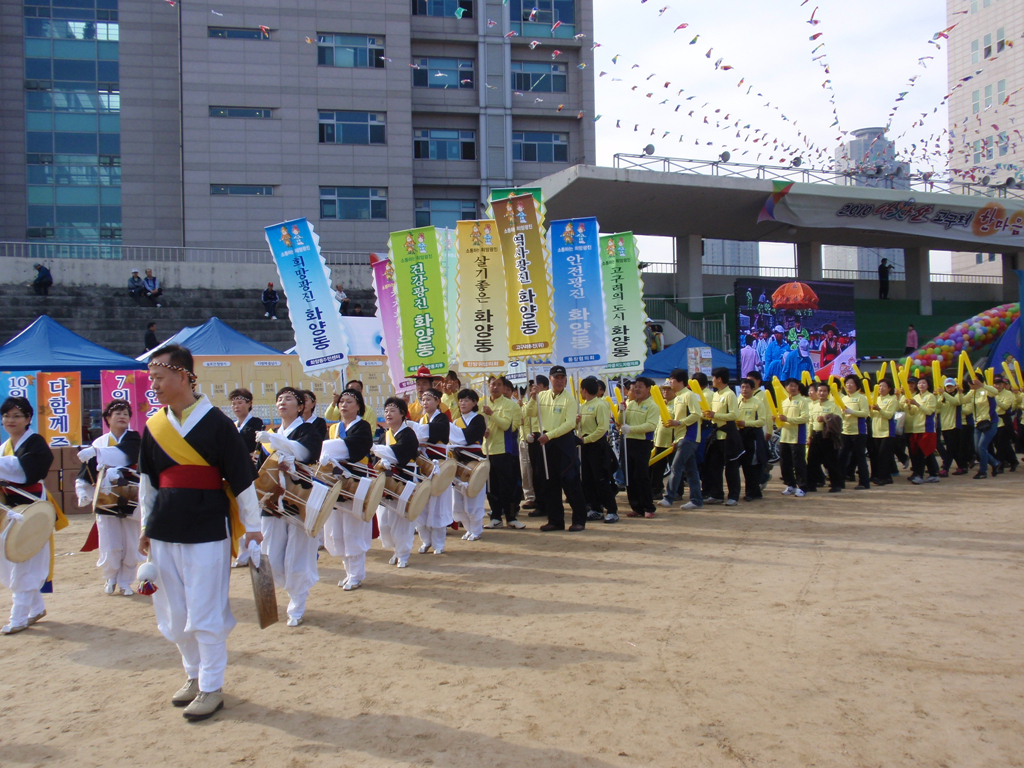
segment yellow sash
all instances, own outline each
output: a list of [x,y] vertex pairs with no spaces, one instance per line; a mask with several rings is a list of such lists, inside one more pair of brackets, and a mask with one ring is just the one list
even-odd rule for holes
[[[48,501],[53,505],[56,514],[55,531],[62,530],[68,526],[69,522],[56,500],[45,486],[45,483],[42,483]],[[54,535],[51,531],[50,542],[50,563],[47,581],[52,582],[53,578],[55,561],[54,540]],[[13,441],[9,438],[4,444],[0,455],[7,456],[14,456]]]
[[[178,465],[211,466],[208,462],[203,458],[171,424],[166,414],[166,409],[162,408],[146,422],[146,426],[161,449]],[[247,532],[241,522],[237,500],[228,483],[224,480],[223,487],[229,501],[229,514],[231,545],[231,557],[238,557],[238,540]]]

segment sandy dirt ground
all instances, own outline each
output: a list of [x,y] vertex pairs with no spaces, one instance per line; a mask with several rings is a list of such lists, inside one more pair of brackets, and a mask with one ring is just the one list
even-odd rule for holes
[[[364,589],[346,593],[335,586],[344,573],[339,561],[321,552],[319,584],[311,591],[305,625],[258,630],[247,572],[233,571],[231,603],[239,624],[231,637],[225,710],[212,720],[189,725],[168,700],[185,678],[175,648],[158,634],[149,597],[106,597],[93,553],[58,556],[55,594],[47,598],[48,617],[29,631],[0,639],[0,766],[401,766],[610,768],[614,766],[1011,766],[1024,762],[1024,725],[1022,472],[983,482],[954,477],[935,486],[912,487],[902,479],[887,490],[786,499],[773,482],[765,502],[589,526],[584,534],[541,534],[533,518],[527,531],[491,530],[476,544],[453,537],[444,556],[413,554],[409,569],[389,568],[385,551],[372,550]],[[57,539],[57,553],[78,551],[91,522],[81,515]]]

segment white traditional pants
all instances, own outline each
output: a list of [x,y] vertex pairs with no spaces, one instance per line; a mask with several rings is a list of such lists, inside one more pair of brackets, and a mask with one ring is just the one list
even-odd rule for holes
[[263,555],[269,557],[276,586],[285,588],[289,596],[287,615],[293,619],[301,619],[305,610],[309,590],[319,579],[317,564],[318,538],[309,537],[303,528],[276,517],[261,517],[261,526],[264,538],[261,548]]
[[0,540],[0,583],[12,591],[12,608],[10,616],[10,624],[15,627],[27,625],[28,619],[41,613],[45,608],[41,590],[45,583],[49,572],[50,560],[50,542],[46,542],[41,551],[24,563],[14,563],[6,559],[2,540]]
[[475,498],[467,498],[459,489],[453,489],[453,519],[465,526],[472,535],[479,536],[483,534],[483,521],[486,514],[485,507],[485,493],[481,491]]
[[230,538],[221,541],[192,544],[169,543],[156,540],[151,540],[151,559],[157,570],[156,591],[152,596],[159,629],[164,636],[178,646],[187,676],[191,679],[198,678],[200,691],[210,692],[222,689],[227,661],[227,638],[236,623],[229,606]]
[[361,582],[365,580],[365,557],[372,544],[372,521],[366,522],[351,512],[339,510],[336,506],[324,527],[324,545],[329,553],[342,559],[349,580]]
[[386,549],[392,549],[400,562],[407,562],[414,544],[416,525],[418,521],[408,521],[405,517],[381,505],[376,512],[382,545]]
[[519,458],[523,492],[524,494],[524,501],[528,503],[535,503],[536,499],[535,491],[533,485],[533,474],[528,450],[529,446],[526,442],[519,442]]
[[436,551],[443,551],[445,544],[447,527],[453,522],[452,505],[452,498],[453,490],[450,486],[446,492],[437,497],[431,497],[426,509],[417,522],[416,528],[424,546],[431,547]]
[[121,589],[128,588],[134,583],[141,558],[138,547],[141,530],[141,522],[130,517],[119,517],[108,515],[96,514],[96,521],[99,537],[99,558],[97,565],[101,570],[105,581],[113,581]]

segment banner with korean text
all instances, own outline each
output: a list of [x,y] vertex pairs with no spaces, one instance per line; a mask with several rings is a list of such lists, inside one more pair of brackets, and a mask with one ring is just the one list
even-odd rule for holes
[[46,441],[49,447],[66,447],[79,444],[83,441],[82,426],[82,405],[81,374],[77,371],[71,372],[39,372],[37,382],[38,409],[36,417],[37,431]]
[[309,373],[330,369],[344,369],[347,365],[348,341],[340,321],[340,307],[331,286],[330,272],[320,252],[319,238],[304,217],[265,228],[265,236],[274,257],[282,287],[288,300],[288,308],[296,342],[296,351],[302,361],[304,370]]
[[469,373],[504,373],[508,364],[508,334],[505,327],[507,317],[505,276],[495,220],[481,220],[477,221],[458,221],[457,226],[458,274],[458,357],[460,370]]
[[551,273],[547,256],[546,238],[538,215],[535,198],[530,194],[512,196],[494,205],[506,279],[509,355],[513,357],[547,358],[552,354],[554,331],[551,309]]
[[[107,404],[113,400],[125,400],[131,405],[132,413],[129,428],[141,433],[149,417],[160,407],[151,389],[148,372],[136,370],[123,370],[121,371],[101,371],[100,376],[101,408],[105,408]],[[109,428],[104,422],[103,433],[109,432]]]
[[[0,402],[10,397],[25,397],[38,413],[37,402],[37,383],[39,371],[32,371],[8,371],[0,372]],[[2,429],[2,422],[0,422],[0,442],[4,441],[10,436]],[[38,431],[36,418],[33,418],[32,426]]]
[[605,299],[603,294],[601,261],[598,249],[599,229],[596,217],[552,221],[550,231],[551,241],[554,321],[558,331],[554,341],[553,363],[569,368],[604,368],[608,363],[608,337],[605,318]]
[[646,310],[643,299],[643,285],[638,263],[638,249],[632,231],[600,237],[601,265],[606,306],[606,319],[609,337],[609,362],[603,371],[607,374],[638,372],[644,368],[647,351],[644,332],[645,328]]
[[457,246],[457,230],[437,228],[439,239],[443,237],[443,246],[441,253],[442,278],[445,290],[445,306],[447,321],[447,335],[449,350],[449,368],[459,363],[458,331],[459,317],[457,312],[459,287],[458,283],[459,257]]
[[390,233],[390,260],[394,265],[394,291],[398,312],[398,326],[401,336],[401,352],[402,368],[407,376],[413,376],[421,366],[442,373],[448,370],[447,320],[445,313],[445,296],[438,245],[437,230],[432,226]]
[[381,320],[382,330],[382,347],[387,359],[389,375],[392,387],[398,395],[415,391],[415,381],[406,377],[401,360],[401,336],[398,323],[398,308],[395,293],[395,277],[392,260],[372,253],[372,267],[377,308],[376,315]]

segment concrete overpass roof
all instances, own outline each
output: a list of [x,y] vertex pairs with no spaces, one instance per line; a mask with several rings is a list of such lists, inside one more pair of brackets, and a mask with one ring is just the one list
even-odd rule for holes
[[[943,236],[942,226],[933,227],[937,231],[919,235],[843,227],[797,227],[778,221],[757,222],[759,213],[774,189],[771,180],[578,165],[539,180],[533,185],[543,189],[548,220],[596,215],[603,232],[633,231],[637,235],[680,237],[695,235],[713,239],[789,243],[815,243],[867,247],[1017,253],[1022,248],[996,244],[981,237],[972,242]],[[809,190],[840,205],[847,202],[879,203],[900,202],[913,198],[918,204],[982,206],[989,198],[978,196],[838,185],[797,183],[804,194]]]

